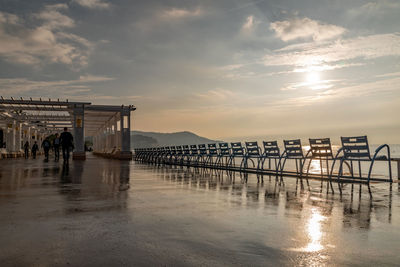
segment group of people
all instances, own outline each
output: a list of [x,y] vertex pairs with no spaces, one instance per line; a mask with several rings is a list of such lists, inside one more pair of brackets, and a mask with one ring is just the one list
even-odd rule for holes
[[[63,132],[59,135],[57,132],[52,142],[50,142],[50,138],[46,137],[43,141],[41,145],[44,151],[45,157],[45,161],[49,161],[49,152],[52,147],[55,157],[55,161],[59,161],[60,155],[60,147],[61,147],[64,163],[68,163],[69,159],[70,152],[73,148],[73,135],[69,132],[67,127],[65,127]],[[24,144],[25,158],[29,158],[29,150],[31,150],[33,159],[35,159],[38,151],[39,147],[36,140],[31,149],[28,141]]]

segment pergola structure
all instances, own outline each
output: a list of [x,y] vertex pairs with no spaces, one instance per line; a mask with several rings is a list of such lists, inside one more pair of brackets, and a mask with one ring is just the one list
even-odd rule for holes
[[47,99],[49,100],[15,99],[5,99],[1,96],[0,103],[0,148],[6,149],[7,152],[20,152],[24,144],[27,140],[32,145],[36,140],[39,144],[48,135],[56,133],[61,133],[65,127],[72,129],[72,133],[74,137],[74,144],[73,159],[85,159],[85,137],[92,137],[94,151],[104,154],[113,154],[118,158],[131,158],[132,154],[130,147],[131,115],[131,111],[137,109],[132,105],[127,106],[97,105],[93,105],[88,102],[75,102],[55,100]]

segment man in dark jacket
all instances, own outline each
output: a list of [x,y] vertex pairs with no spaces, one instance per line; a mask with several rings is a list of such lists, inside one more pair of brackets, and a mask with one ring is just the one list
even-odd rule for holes
[[48,137],[46,137],[44,141],[43,139],[42,145],[41,145],[44,151],[45,155],[45,161],[48,161],[49,159],[49,152],[51,145],[51,144]]
[[71,133],[69,132],[67,127],[65,127],[63,133],[61,133],[60,138],[60,142],[62,149],[64,163],[68,163],[70,150],[73,148],[73,137]]
[[26,143],[24,145],[25,159],[28,159],[29,157],[29,153],[30,145],[28,141],[26,141]]
[[36,140],[33,145],[31,150],[32,152],[33,159],[36,159],[36,154],[39,149],[37,142]]

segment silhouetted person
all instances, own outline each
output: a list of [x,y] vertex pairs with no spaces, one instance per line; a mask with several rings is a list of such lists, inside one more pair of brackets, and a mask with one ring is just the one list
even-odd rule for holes
[[53,147],[55,155],[55,161],[59,161],[60,151],[60,138],[57,132],[55,135],[55,139],[53,141]]
[[28,141],[26,141],[26,144],[25,142],[24,147],[25,159],[28,159],[29,157],[29,153],[30,145]]
[[67,163],[68,165],[69,156],[71,148],[73,148],[73,137],[71,133],[69,132],[67,127],[65,127],[63,133],[61,133],[60,138],[60,143],[62,148],[63,156],[64,163]]
[[49,151],[51,147],[51,144],[48,137],[46,137],[44,141],[43,139],[42,145],[41,145],[44,150],[45,156],[45,161],[48,161],[49,159]]
[[37,142],[38,141],[35,141],[33,147],[32,145],[32,150],[31,148],[33,159],[37,158],[36,157],[36,154],[39,149]]

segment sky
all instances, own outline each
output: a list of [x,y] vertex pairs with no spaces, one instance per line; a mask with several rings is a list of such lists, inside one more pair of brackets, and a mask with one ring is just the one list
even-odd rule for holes
[[400,143],[400,0],[371,1],[353,0],[252,0],[224,0],[196,1],[162,0],[158,1],[98,0],[39,1],[0,0],[0,94],[4,97],[22,97],[62,99],[91,102],[95,104],[133,104],[138,108],[133,114],[133,125],[135,130],[165,132],[190,131],[206,137],[221,140],[232,139],[272,139],[278,137],[296,138],[368,135],[372,143]]

